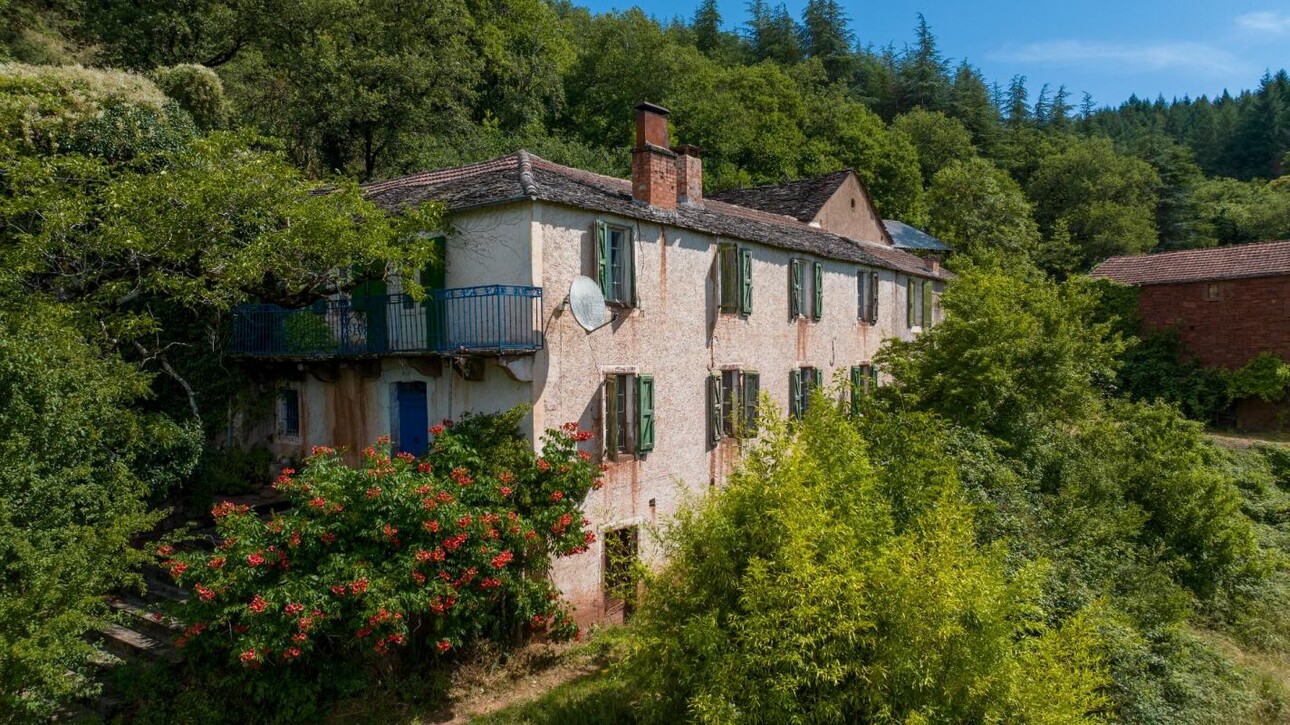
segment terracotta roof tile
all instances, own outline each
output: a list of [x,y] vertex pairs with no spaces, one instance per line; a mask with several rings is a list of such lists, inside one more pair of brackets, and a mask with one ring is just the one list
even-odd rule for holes
[[1290,274],[1290,240],[1247,244],[1224,247],[1132,256],[1113,257],[1101,263],[1091,272],[1091,276],[1111,279],[1128,285],[1149,285],[1269,276]]
[[421,173],[363,186],[368,199],[391,212],[422,201],[441,201],[452,211],[524,200],[540,200],[708,233],[897,271],[923,277],[949,279],[953,275],[917,257],[882,244],[854,241],[810,226],[792,217],[709,199],[701,206],[683,205],[669,212],[632,200],[630,181],[563,166],[521,151],[506,157],[455,168]]

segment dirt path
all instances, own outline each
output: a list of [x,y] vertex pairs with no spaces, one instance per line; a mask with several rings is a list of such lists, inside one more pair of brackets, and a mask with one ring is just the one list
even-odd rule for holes
[[451,703],[447,708],[420,721],[428,725],[463,725],[481,716],[536,699],[558,686],[603,670],[606,665],[603,660],[585,651],[573,650],[558,654],[555,662],[535,667],[520,662],[518,667],[506,667],[494,672],[464,670],[459,674],[450,691]]

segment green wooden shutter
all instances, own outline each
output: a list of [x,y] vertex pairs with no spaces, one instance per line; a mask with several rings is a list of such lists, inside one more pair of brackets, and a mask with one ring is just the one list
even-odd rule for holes
[[934,296],[932,283],[929,279],[922,282],[922,324],[924,328],[928,328],[932,326]]
[[618,420],[617,397],[618,376],[610,375],[605,378],[603,389],[605,416],[605,450],[610,459],[617,459],[618,449]]
[[636,279],[634,232],[631,228],[624,231],[625,243],[624,253],[626,260],[626,282],[627,286],[625,302],[629,303],[632,307],[638,306]]
[[862,321],[867,320],[867,312],[866,305],[868,298],[868,293],[866,288],[867,274],[864,270],[858,270],[856,274],[857,290],[857,295],[856,299],[857,307],[857,320]]
[[874,325],[878,324],[878,272],[873,272],[869,277],[869,323]]
[[791,417],[800,418],[803,412],[801,408],[801,402],[803,389],[802,370],[797,368],[791,370],[790,381],[789,412]]
[[813,297],[812,316],[813,320],[817,321],[821,320],[823,308],[823,267],[821,262],[813,262]]
[[862,369],[860,365],[850,366],[850,394],[851,412],[853,416],[858,415],[863,387]]
[[907,310],[907,328],[914,328],[914,312],[915,308],[914,301],[914,293],[915,289],[914,282],[912,277],[906,277],[906,284]]
[[756,436],[758,428],[758,401],[760,392],[759,373],[752,371],[744,371],[743,376],[742,402],[744,415],[744,434],[748,436]]
[[739,266],[741,286],[740,307],[740,314],[749,315],[752,311],[752,297],[753,293],[752,278],[752,257],[751,250],[743,247],[739,252]]
[[722,312],[734,312],[738,311],[739,302],[738,297],[739,293],[738,288],[739,281],[737,271],[738,258],[736,245],[728,243],[719,243],[718,250],[719,307]]
[[870,378],[870,391],[876,390],[878,386],[878,377],[879,373],[877,365],[871,365],[869,370]]
[[636,445],[636,452],[641,453],[648,452],[654,450],[655,438],[654,379],[652,375],[637,375],[638,439]]
[[351,305],[353,309],[364,313],[366,321],[366,353],[384,353],[388,348],[388,307],[389,301],[387,283],[382,279],[364,281],[356,286],[351,293]]
[[719,442],[722,435],[722,417],[721,412],[722,382],[720,373],[711,373],[708,379],[707,390],[707,416],[709,439],[709,443],[714,445]]
[[790,302],[790,318],[796,318],[802,314],[801,304],[802,302],[801,296],[803,283],[803,272],[801,264],[801,260],[795,259],[790,260],[790,288],[789,292]]
[[596,224],[596,253],[598,280],[603,295],[609,297],[611,293],[609,275],[610,238],[607,224],[599,220]]

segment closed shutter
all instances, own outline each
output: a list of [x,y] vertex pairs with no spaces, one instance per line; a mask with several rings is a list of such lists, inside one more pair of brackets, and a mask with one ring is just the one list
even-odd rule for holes
[[878,272],[872,272],[870,278],[870,294],[869,323],[876,324],[878,320],[879,294],[879,282],[880,278]]
[[922,326],[929,329],[931,325],[931,304],[935,299],[931,293],[931,280],[922,280]]
[[709,437],[709,442],[714,445],[720,440],[722,433],[722,418],[721,414],[722,392],[722,383],[720,373],[713,373],[708,377],[707,414]]
[[820,320],[822,316],[823,286],[823,268],[821,262],[815,262],[813,265],[813,278],[812,282],[813,296],[812,318],[816,321]]
[[624,230],[624,254],[626,292],[624,301],[634,307],[638,307],[635,267],[635,255],[634,230],[630,229]]
[[744,371],[743,378],[742,403],[744,416],[743,431],[746,436],[756,436],[758,428],[758,402],[760,391],[759,372]]
[[877,389],[878,385],[878,377],[879,373],[877,365],[871,365],[869,370],[870,378],[870,390],[872,391]]
[[789,292],[790,302],[790,318],[796,318],[804,313],[801,308],[803,279],[802,260],[792,259],[790,263],[790,278],[789,282],[790,286]]
[[752,279],[752,257],[751,250],[747,248],[741,248],[739,257],[740,261],[739,265],[741,285],[740,312],[744,315],[750,315],[752,311],[752,296],[753,292]]
[[860,401],[864,383],[861,366],[850,366],[850,396],[851,412],[853,416],[859,415]]
[[652,375],[637,375],[637,382],[638,438],[636,449],[638,453],[653,451],[655,442],[654,380]]
[[792,369],[790,377],[789,412],[791,417],[800,418],[803,412],[801,404],[803,388],[802,369]]
[[605,450],[608,457],[612,460],[616,460],[619,448],[618,443],[619,438],[618,423],[618,400],[617,389],[619,378],[615,375],[610,375],[605,378],[602,395],[604,399],[605,419]]
[[605,297],[609,298],[612,293],[609,276],[610,240],[608,227],[606,223],[599,220],[596,224],[596,255],[598,282]]
[[867,319],[867,312],[866,305],[868,298],[866,286],[867,278],[867,273],[863,270],[858,270],[856,274],[857,288],[857,296],[856,300],[857,306],[857,320],[863,321]]

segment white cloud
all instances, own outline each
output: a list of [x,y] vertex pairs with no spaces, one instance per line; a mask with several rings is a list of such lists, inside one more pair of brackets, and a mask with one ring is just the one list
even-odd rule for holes
[[1020,47],[1003,49],[990,54],[993,60],[1052,66],[1080,66],[1087,65],[1114,66],[1121,71],[1186,69],[1217,75],[1238,71],[1240,64],[1237,58],[1229,52],[1207,44],[1191,42],[1166,42],[1131,44],[1075,40],[1055,40],[1032,43]]
[[1290,13],[1284,13],[1273,11],[1261,11],[1245,14],[1235,18],[1235,24],[1244,29],[1266,34],[1281,35],[1290,34]]

